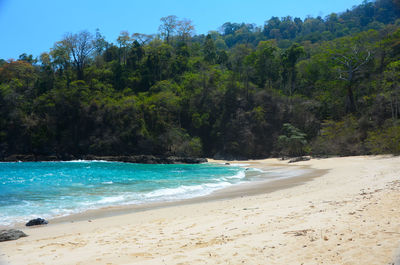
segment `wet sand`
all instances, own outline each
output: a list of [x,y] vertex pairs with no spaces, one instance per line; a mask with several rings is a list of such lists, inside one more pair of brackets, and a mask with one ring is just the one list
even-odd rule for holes
[[[240,163],[228,163],[227,161],[208,159],[210,163],[221,164],[224,166],[239,166],[246,169],[246,178],[257,179],[255,180],[242,183],[218,190],[208,195],[188,199],[171,201],[146,203],[134,205],[128,205],[110,206],[69,215],[50,219],[50,224],[55,224],[89,220],[138,212],[167,207],[199,203],[202,202],[221,200],[252,195],[263,194],[281,189],[287,188],[302,184],[326,173],[326,170],[311,169],[309,166],[302,166],[294,164],[287,164],[277,163],[273,160],[268,161],[266,160],[261,163],[258,161],[243,161]],[[16,223],[10,226],[0,226],[0,229],[21,229],[25,228],[25,223]],[[252,168],[260,169],[265,172],[251,171]]]

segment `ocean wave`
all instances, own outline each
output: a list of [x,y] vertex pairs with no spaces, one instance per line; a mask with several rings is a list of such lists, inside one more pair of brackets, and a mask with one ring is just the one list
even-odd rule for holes
[[[90,199],[73,202],[71,201],[66,205],[59,205],[60,208],[54,208],[49,205],[45,205],[29,201],[23,201],[23,205],[18,206],[19,209],[13,208],[13,212],[17,215],[0,215],[0,226],[8,226],[17,223],[24,223],[31,219],[39,217],[47,219],[66,216],[104,207],[112,206],[125,205],[142,204],[154,202],[169,201],[174,201],[208,195],[215,191],[234,185],[233,183],[226,181],[220,181],[222,182],[211,183],[207,183],[199,185],[185,185],[175,188],[167,188],[155,190],[147,193],[127,193],[114,196],[103,196],[96,200]],[[35,213],[30,212],[26,212],[27,207],[29,209],[35,209]]]
[[248,170],[254,171],[262,173],[265,173],[269,171],[265,171],[258,168],[248,168]]
[[[75,160],[64,162],[71,163],[69,166],[65,164],[59,167],[52,164],[60,162],[26,163],[23,168],[13,164],[5,166],[10,167],[0,179],[1,188],[9,186],[10,194],[16,198],[16,202],[0,205],[0,226],[26,222],[31,219],[39,217],[49,219],[112,206],[141,204],[182,200],[208,195],[215,191],[243,182],[246,176],[244,168],[238,168],[222,166],[210,165],[188,167],[153,165],[123,165],[120,172],[118,166],[109,167],[113,170],[108,171],[105,165],[88,164],[94,162],[110,162],[95,160]],[[75,167],[72,163],[85,163],[91,168],[80,171],[80,167]],[[45,194],[43,190],[52,188],[51,192]],[[22,192],[28,188],[24,185],[29,185],[29,192]],[[14,171],[21,172],[15,177]],[[118,185],[123,182],[127,185]]]
[[199,185],[187,186],[182,186],[175,188],[167,188],[156,190],[143,195],[148,199],[162,198],[175,200],[191,198],[208,195],[217,190],[225,188],[234,184],[227,182],[219,182],[217,183],[208,183]]
[[231,176],[227,176],[224,178],[229,179],[241,179],[246,177],[245,171],[240,171],[236,174]]
[[193,186],[182,186],[175,188],[169,188],[159,189],[148,193],[143,195],[146,198],[165,197],[167,197],[185,194],[190,192],[199,191],[203,189],[203,185],[197,185]]
[[103,182],[100,184],[109,185],[113,184],[113,181],[105,181],[107,182]]
[[106,197],[105,197],[96,202],[96,204],[111,204],[119,202],[122,202],[126,200],[127,198],[125,196],[121,195],[118,196]]

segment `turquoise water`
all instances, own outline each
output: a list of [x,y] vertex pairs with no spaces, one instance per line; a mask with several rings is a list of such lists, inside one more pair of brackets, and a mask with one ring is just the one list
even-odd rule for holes
[[186,165],[151,165],[93,161],[76,161],[72,162],[36,162],[0,163],[0,225],[11,225],[18,222],[24,222],[37,217],[48,218],[63,216],[88,210],[117,205],[141,204],[152,202],[180,200],[209,194],[213,191],[246,181],[244,169],[239,167],[210,164]]

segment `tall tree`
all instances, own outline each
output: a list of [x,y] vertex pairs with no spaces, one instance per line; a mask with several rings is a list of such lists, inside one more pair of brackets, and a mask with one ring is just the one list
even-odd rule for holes
[[126,64],[127,59],[127,55],[131,40],[130,36],[128,31],[121,31],[121,32],[118,38],[117,39],[120,49],[120,63],[124,65]]
[[178,16],[173,15],[169,15],[171,16],[163,17],[159,20],[163,23],[159,26],[159,31],[160,31],[162,36],[164,37],[168,44],[170,42],[170,38],[175,32],[178,24],[177,17]]
[[66,48],[73,60],[73,64],[75,67],[77,74],[77,80],[84,80],[84,69],[89,61],[91,54],[95,48],[93,35],[87,31],[82,31],[77,34],[73,34],[69,33],[65,35],[64,40],[63,38],[62,43]]
[[356,111],[356,104],[355,104],[353,88],[356,77],[356,74],[360,72],[363,66],[368,63],[371,57],[371,52],[360,44],[355,42],[349,38],[344,38],[338,42],[339,47],[333,51],[333,60],[337,63],[338,67],[337,69],[339,74],[338,78],[347,82],[346,112],[352,113]]
[[177,32],[182,41],[185,42],[194,34],[194,30],[195,30],[194,26],[191,20],[185,18],[177,22]]
[[303,47],[296,43],[291,46],[291,47],[284,51],[282,55],[283,73],[282,73],[284,81],[285,81],[289,96],[292,96],[295,91],[296,87],[295,88],[296,82],[296,64],[301,57],[305,54],[305,52]]
[[71,81],[70,72],[70,66],[71,62],[69,53],[67,48],[62,41],[60,41],[55,43],[53,47],[50,51],[50,55],[52,60],[52,64],[53,68],[58,75],[61,76],[65,76],[66,80],[66,84],[68,88]]
[[131,37],[133,41],[137,41],[140,45],[148,44],[154,37],[154,35],[149,34],[137,33],[133,33],[131,36]]
[[259,43],[259,44],[255,53],[255,58],[254,62],[256,73],[256,82],[260,87],[264,87],[268,80],[268,86],[272,88],[272,82],[278,78],[279,73],[280,72],[276,70],[279,69],[275,56],[276,48],[271,41],[263,41]]
[[101,34],[99,29],[96,29],[96,32],[94,42],[94,46],[95,52],[97,56],[101,55],[104,50],[108,48],[109,44],[105,39],[105,37]]
[[213,39],[212,39],[210,34],[208,34],[205,41],[203,49],[204,55],[204,59],[211,64],[212,64],[215,62],[216,58],[216,48]]
[[389,64],[386,71],[384,73],[384,86],[386,90],[386,93],[390,99],[391,108],[392,116],[393,121],[397,121],[399,117],[400,113],[400,61],[396,61]]

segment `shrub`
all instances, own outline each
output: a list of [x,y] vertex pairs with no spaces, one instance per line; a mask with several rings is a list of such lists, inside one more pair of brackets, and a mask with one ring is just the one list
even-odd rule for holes
[[400,155],[400,125],[396,125],[398,126],[393,126],[389,127],[376,131],[371,132],[369,133],[365,143],[370,152],[374,154],[393,154]]
[[281,149],[281,153],[282,155],[293,156],[301,156],[305,154],[305,148],[307,144],[306,135],[306,134],[299,130],[299,129],[288,123],[283,124],[283,132],[284,134],[279,136],[278,139],[278,145]]
[[326,121],[322,124],[322,128],[321,133],[313,143],[312,146],[312,151],[313,155],[343,155],[341,156],[358,155],[363,153],[363,149],[361,139],[360,141],[359,125],[356,119],[352,116],[347,116],[341,121],[336,122],[331,120]]

